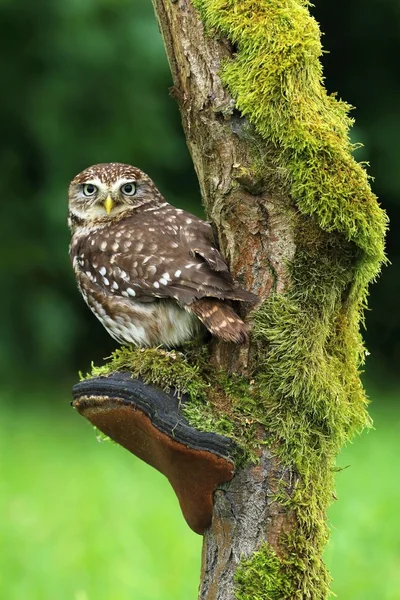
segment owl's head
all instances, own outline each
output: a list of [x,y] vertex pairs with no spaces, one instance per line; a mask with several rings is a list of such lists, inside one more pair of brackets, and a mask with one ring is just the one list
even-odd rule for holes
[[153,182],[148,176],[139,169],[132,166],[120,163],[103,163],[89,167],[77,175],[72,181],[69,188],[69,226],[73,230],[80,226],[97,225],[111,221],[115,221],[145,204],[157,206],[165,201]]

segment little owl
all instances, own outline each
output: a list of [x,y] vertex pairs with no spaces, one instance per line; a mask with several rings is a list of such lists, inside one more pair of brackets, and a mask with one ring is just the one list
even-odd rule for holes
[[256,296],[236,286],[231,276],[224,258],[214,246],[212,228],[209,224],[189,213],[167,203],[150,178],[138,168],[120,163],[107,163],[89,167],[74,178],[69,187],[69,224],[72,234],[70,254],[79,288],[87,304],[111,335],[121,344],[133,344],[140,347],[156,346],[177,347],[201,333],[204,326],[216,337],[225,341],[243,343],[247,337],[247,327],[230,305],[230,300],[254,302]]

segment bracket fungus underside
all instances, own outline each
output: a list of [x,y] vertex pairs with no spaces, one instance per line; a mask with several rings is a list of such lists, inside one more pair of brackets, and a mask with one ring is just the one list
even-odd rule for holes
[[228,438],[218,434],[199,431],[189,425],[181,411],[182,405],[188,400],[184,396],[180,398],[172,392],[166,393],[133,377],[127,372],[118,372],[108,376],[88,379],[74,385],[72,406],[102,432],[135,455],[165,475],[176,493],[184,516],[189,526],[198,534],[203,534],[211,524],[213,508],[213,495],[218,485],[229,481],[233,478],[235,466],[232,458],[235,448],[234,442]]

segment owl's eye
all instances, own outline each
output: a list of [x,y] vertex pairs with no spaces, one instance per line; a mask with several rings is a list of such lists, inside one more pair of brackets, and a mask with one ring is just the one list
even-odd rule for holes
[[98,189],[95,185],[91,184],[84,184],[83,187],[83,194],[86,196],[91,196],[95,195],[98,190]]
[[136,186],[134,182],[128,182],[130,183],[125,183],[125,184],[121,186],[121,192],[125,195],[129,196],[133,196],[135,194],[136,190]]

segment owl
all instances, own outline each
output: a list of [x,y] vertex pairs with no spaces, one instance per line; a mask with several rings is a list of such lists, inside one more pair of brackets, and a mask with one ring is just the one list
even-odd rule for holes
[[75,177],[69,186],[69,226],[72,234],[70,254],[79,289],[87,304],[112,337],[120,343],[142,347],[178,347],[207,330],[221,340],[241,344],[247,339],[248,328],[231,306],[230,301],[254,302],[257,297],[235,284],[224,259],[214,244],[212,228],[210,224],[185,211],[174,207],[167,202],[147,175],[133,166],[117,163],[106,163],[89,167]]

